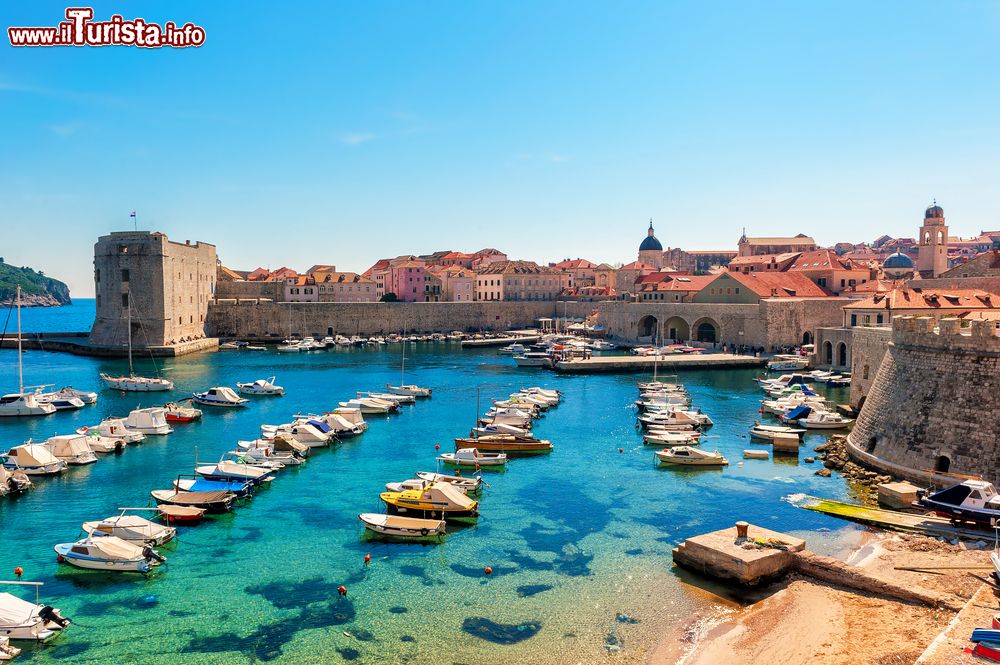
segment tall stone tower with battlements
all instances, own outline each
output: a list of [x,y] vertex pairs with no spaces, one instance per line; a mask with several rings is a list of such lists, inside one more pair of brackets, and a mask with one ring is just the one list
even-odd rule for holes
[[176,355],[216,345],[216,340],[206,339],[205,322],[209,301],[213,298],[217,272],[216,246],[201,242],[173,242],[160,232],[126,231],[100,237],[94,247],[94,275],[96,291],[96,314],[89,341],[91,346],[121,352],[127,347],[129,339],[129,309],[131,309],[131,336],[133,349],[150,349],[164,355]]

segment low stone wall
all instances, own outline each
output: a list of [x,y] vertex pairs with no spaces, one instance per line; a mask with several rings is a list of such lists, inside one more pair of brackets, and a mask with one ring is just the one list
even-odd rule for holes
[[422,333],[458,331],[498,331],[535,325],[538,318],[560,316],[585,317],[593,311],[595,304],[583,302],[487,302],[403,303],[288,303],[241,301],[216,301],[210,304],[206,325],[208,334],[217,337],[253,340],[280,340],[290,335],[322,337],[335,334],[368,336],[403,332]]

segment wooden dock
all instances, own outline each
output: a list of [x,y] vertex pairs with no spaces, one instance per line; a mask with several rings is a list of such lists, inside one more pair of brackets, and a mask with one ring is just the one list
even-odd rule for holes
[[891,530],[922,534],[935,537],[960,538],[975,540],[991,539],[991,534],[983,530],[955,526],[949,519],[926,514],[910,513],[874,508],[843,502],[804,495],[791,502],[798,507]]
[[569,373],[636,372],[652,372],[655,364],[661,372],[684,369],[707,369],[716,368],[723,369],[763,367],[768,359],[749,356],[719,353],[700,353],[698,354],[675,354],[656,356],[595,356],[585,359],[577,359],[555,362],[554,369],[559,372]]

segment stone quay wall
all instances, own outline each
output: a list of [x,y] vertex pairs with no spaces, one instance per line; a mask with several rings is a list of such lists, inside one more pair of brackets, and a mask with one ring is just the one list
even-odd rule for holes
[[855,408],[860,408],[870,391],[882,361],[888,349],[892,336],[891,328],[884,327],[855,327],[851,329],[851,369],[852,377],[850,395],[850,405]]
[[848,441],[848,452],[855,460],[921,483],[944,484],[955,481],[936,472],[981,476],[992,483],[1000,480],[1000,422],[995,417],[1000,399],[1000,338],[992,321],[972,320],[968,333],[963,333],[959,319],[947,318],[938,321],[939,332],[934,331],[934,319],[930,317],[894,317],[890,343]]
[[411,333],[496,331],[534,326],[539,318],[557,316],[586,317],[594,310],[594,302],[495,302],[381,303],[307,303],[222,300],[210,303],[206,324],[208,333],[214,337],[260,340],[282,339],[290,335],[322,337],[335,334],[368,336],[406,331]]
[[843,318],[842,308],[848,301],[840,298],[817,299],[767,299],[755,304],[643,302],[605,302],[597,304],[600,320],[613,338],[629,342],[636,342],[648,337],[651,326],[663,340],[670,338],[669,329],[680,330],[682,339],[697,339],[697,330],[702,323],[711,323],[715,329],[717,342],[728,344],[746,344],[769,351],[802,343],[804,333],[813,331],[818,327],[839,326]]
[[216,283],[215,300],[228,299],[268,299],[274,301],[283,301],[285,297],[285,281],[269,282],[238,281],[221,279]]

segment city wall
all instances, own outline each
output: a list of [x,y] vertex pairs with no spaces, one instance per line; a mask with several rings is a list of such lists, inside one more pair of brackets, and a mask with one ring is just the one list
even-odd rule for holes
[[1000,480],[1000,423],[995,416],[1000,390],[1000,338],[992,321],[972,320],[968,333],[962,333],[959,319],[941,319],[937,333],[931,317],[894,317],[890,343],[848,441],[848,449],[852,458],[868,465],[920,483],[947,484],[955,479],[934,472],[981,476],[992,483]]
[[368,336],[406,331],[416,333],[460,331],[498,331],[537,325],[537,318],[563,316],[581,318],[590,315],[596,303],[580,302],[489,302],[389,303],[288,303],[224,300],[210,303],[206,325],[209,336],[255,340],[273,340],[293,336],[323,337],[336,334]]
[[216,284],[215,299],[268,299],[274,301],[282,301],[285,297],[285,283],[281,281],[273,282],[263,282],[239,281],[219,279]]
[[852,327],[851,332],[851,372],[852,376],[850,396],[850,405],[856,409],[860,408],[870,392],[879,368],[889,347],[892,336],[891,328],[881,327]]

